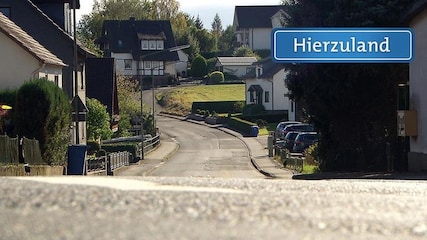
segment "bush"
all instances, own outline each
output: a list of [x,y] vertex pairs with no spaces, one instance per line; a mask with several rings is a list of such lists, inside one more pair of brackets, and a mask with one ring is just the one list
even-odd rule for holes
[[121,152],[126,151],[131,153],[134,161],[131,162],[136,162],[137,156],[138,156],[137,149],[138,151],[137,143],[127,143],[125,144],[109,144],[103,145],[101,146],[101,150],[103,150],[108,153]]
[[92,155],[96,153],[100,150],[100,144],[96,141],[87,141],[88,151],[88,155]]
[[256,124],[248,121],[243,120],[239,118],[234,117],[230,117],[229,119],[228,117],[228,124],[231,128],[241,132],[243,134],[248,135],[252,132],[251,131],[252,126],[256,126]]
[[205,58],[203,56],[199,55],[196,57],[195,57],[192,63],[191,68],[191,72],[193,77],[204,77],[208,72],[207,62]]
[[71,113],[71,106],[66,95],[63,90],[50,81],[43,79],[38,79],[27,82],[19,88],[16,98],[15,111],[15,129],[18,135],[36,139],[39,141],[41,153],[44,160],[50,165],[60,165],[64,164],[70,137]]
[[305,160],[308,165],[313,165],[317,166],[319,162],[318,157],[318,143],[315,143],[306,149],[304,153],[305,153]]
[[87,98],[87,102],[86,100],[88,110],[87,119],[87,135],[89,140],[106,140],[110,139],[113,133],[110,127],[110,118],[106,108],[101,102],[96,99]]
[[192,113],[196,113],[202,109],[208,110],[210,111],[214,111],[218,113],[241,113],[243,107],[245,103],[244,101],[211,101],[207,102],[193,102],[192,105]]
[[259,104],[249,104],[251,105],[246,105],[243,109],[243,115],[253,115],[260,114],[264,112],[265,112],[265,107],[263,105]]
[[215,71],[210,74],[210,83],[213,84],[219,84],[223,82],[224,82],[224,75],[223,73],[219,71]]

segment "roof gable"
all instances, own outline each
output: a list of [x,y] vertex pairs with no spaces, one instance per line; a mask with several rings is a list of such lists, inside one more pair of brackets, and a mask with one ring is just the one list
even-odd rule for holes
[[33,38],[18,26],[8,18],[0,12],[0,31],[5,34],[29,53],[41,62],[47,64],[62,66],[67,66],[60,59],[48,50]]
[[272,28],[271,18],[277,13],[281,10],[284,11],[285,7],[284,5],[260,5],[258,6],[236,6],[234,14],[235,14],[234,21],[235,21],[233,25],[237,28]]
[[140,40],[164,40],[164,49],[168,49],[176,46],[170,22],[169,20],[136,20],[132,18],[128,20],[106,20],[103,24],[103,36],[95,41],[98,43],[108,43],[110,52],[132,53],[133,57],[135,60],[143,58],[147,60],[153,60],[174,61],[178,60],[178,56],[176,52],[172,52],[164,51],[158,54],[159,50],[141,50],[141,45]]

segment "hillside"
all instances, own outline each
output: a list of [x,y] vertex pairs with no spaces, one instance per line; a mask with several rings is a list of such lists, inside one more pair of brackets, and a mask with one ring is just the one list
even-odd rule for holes
[[159,103],[167,112],[180,114],[181,115],[186,115],[191,111],[191,107],[193,102],[202,101],[245,101],[245,84],[231,84],[229,85],[203,85],[191,86],[179,87],[158,93],[156,97]]

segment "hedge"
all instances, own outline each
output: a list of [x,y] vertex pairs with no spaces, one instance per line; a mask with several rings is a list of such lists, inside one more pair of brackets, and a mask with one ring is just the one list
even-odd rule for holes
[[241,112],[241,109],[237,109],[236,107],[241,106],[245,104],[245,101],[210,101],[206,102],[193,102],[192,107],[192,113],[197,113],[197,110],[207,110],[212,113],[212,112],[221,113],[232,113]]
[[234,129],[240,132],[244,135],[250,135],[251,133],[252,126],[257,126],[257,124],[252,122],[247,121],[236,117],[230,117],[228,120],[228,124],[230,128]]

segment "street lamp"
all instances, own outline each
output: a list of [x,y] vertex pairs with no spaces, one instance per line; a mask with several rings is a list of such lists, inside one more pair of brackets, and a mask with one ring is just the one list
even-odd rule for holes
[[[144,159],[144,142],[143,115],[143,85],[142,76],[141,78],[140,86],[141,90],[141,119],[141,159]],[[147,54],[140,57],[140,60],[144,60],[144,58],[158,54],[166,52],[173,52],[188,48],[191,46],[189,45],[179,45],[181,46],[177,46],[165,49]],[[152,102],[153,100],[152,107],[152,113],[153,129],[155,129],[155,125],[154,124],[155,121],[154,116],[155,112],[154,111],[154,99],[155,101],[154,92],[154,76],[153,72],[155,68],[151,67],[153,68],[150,68],[150,74],[152,82]]]

